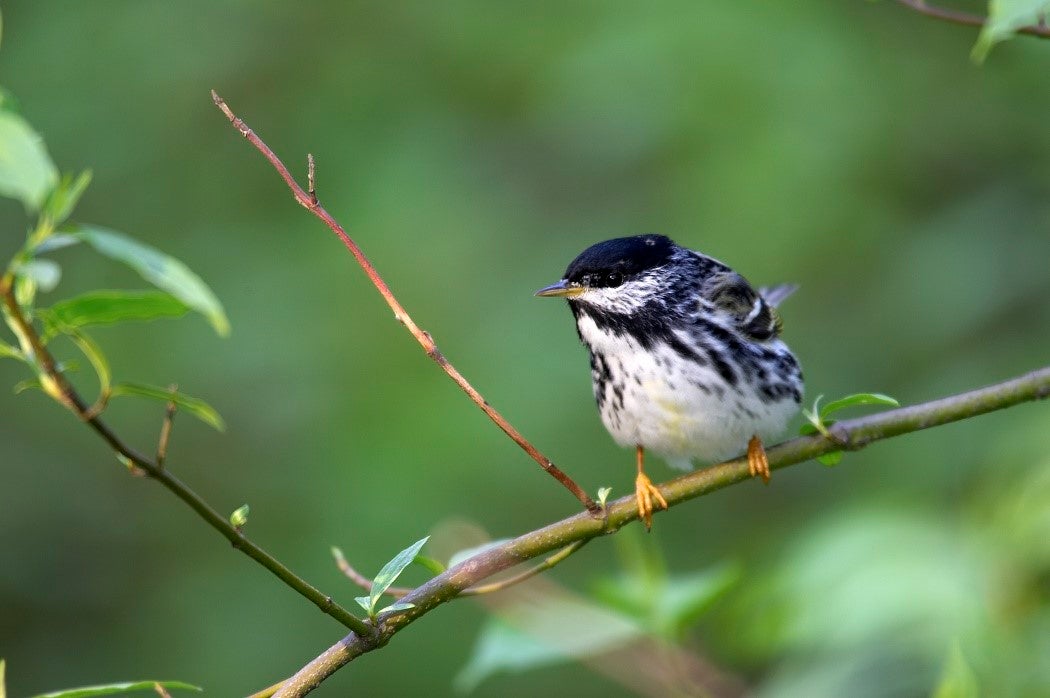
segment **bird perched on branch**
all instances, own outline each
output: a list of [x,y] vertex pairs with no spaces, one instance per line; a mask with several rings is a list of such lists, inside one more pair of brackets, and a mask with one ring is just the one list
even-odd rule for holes
[[640,517],[649,529],[654,505],[667,508],[665,499],[643,470],[646,449],[664,457],[673,466],[690,470],[694,460],[710,463],[736,456],[746,449],[751,475],[769,481],[770,471],[762,441],[777,437],[800,407],[803,379],[797,360],[780,337],[782,326],[775,307],[796,288],[782,285],[756,291],[742,276],[717,260],[679,246],[665,236],[652,234],[610,240],[590,246],[571,262],[561,280],[536,292],[537,296],[566,298],[576,321],[579,337],[589,350],[593,389],[603,424],[619,445],[636,448],[636,498]]

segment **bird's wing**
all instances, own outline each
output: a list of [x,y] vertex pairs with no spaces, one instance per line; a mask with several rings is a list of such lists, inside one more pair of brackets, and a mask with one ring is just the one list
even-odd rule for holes
[[768,341],[778,336],[782,328],[782,323],[775,309],[777,304],[793,292],[797,287],[787,284],[756,291],[742,275],[727,269],[712,274],[705,280],[701,288],[701,295],[713,305],[715,309],[731,320],[738,331],[756,341]]

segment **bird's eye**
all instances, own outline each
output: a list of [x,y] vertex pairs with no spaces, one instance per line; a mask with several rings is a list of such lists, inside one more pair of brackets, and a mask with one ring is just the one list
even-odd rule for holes
[[606,278],[608,285],[613,287],[618,286],[623,282],[623,274],[616,272],[610,272]]

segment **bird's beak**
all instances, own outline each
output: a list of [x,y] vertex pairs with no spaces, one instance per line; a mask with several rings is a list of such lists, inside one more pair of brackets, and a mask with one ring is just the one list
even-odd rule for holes
[[572,285],[567,281],[563,279],[556,283],[538,290],[534,295],[538,297],[564,297],[569,298],[577,296],[586,291],[586,287],[578,285]]

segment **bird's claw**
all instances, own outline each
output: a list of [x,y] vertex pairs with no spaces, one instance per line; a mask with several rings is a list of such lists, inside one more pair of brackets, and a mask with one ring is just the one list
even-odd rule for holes
[[639,472],[636,478],[636,499],[639,516],[647,530],[651,530],[652,520],[652,514],[655,502],[661,509],[668,509],[668,504],[659,490],[644,472]]
[[771,472],[766,452],[759,437],[756,435],[749,440],[747,452],[749,471],[751,477],[761,477],[766,484],[770,483],[771,476]]

